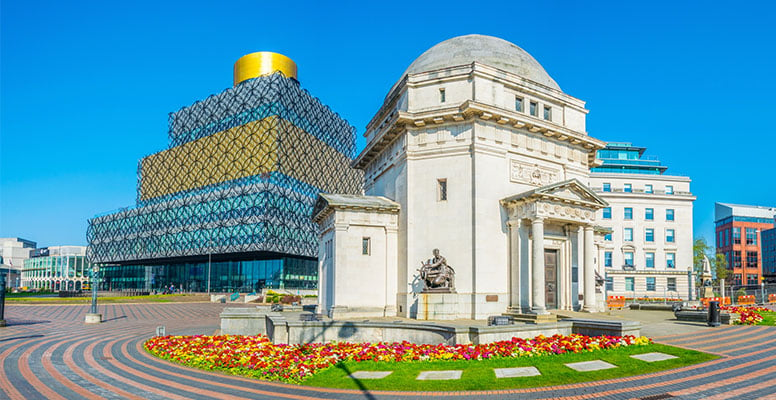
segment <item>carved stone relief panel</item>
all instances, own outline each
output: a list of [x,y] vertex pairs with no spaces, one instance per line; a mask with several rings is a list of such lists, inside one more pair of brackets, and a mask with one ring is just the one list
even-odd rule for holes
[[543,186],[558,182],[562,179],[561,172],[557,169],[542,166],[528,162],[513,159],[510,163],[510,179],[512,182],[523,183],[538,186]]
[[590,223],[594,221],[594,213],[589,209],[583,207],[550,202],[542,202],[537,205],[537,216],[548,218],[564,220],[582,223]]

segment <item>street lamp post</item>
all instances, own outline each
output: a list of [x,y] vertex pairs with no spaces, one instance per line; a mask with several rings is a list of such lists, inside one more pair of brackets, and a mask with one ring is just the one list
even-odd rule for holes
[[0,327],[6,327],[6,322],[4,318],[4,312],[6,285],[6,271],[0,271]]
[[208,273],[207,282],[207,293],[210,294],[211,288],[211,265],[212,249],[209,248],[208,259],[208,270],[207,275]]
[[208,261],[207,282],[207,293],[210,294],[211,288],[211,271],[212,249],[212,243],[213,245],[212,239],[208,239]]
[[97,306],[97,288],[98,282],[99,266],[95,265],[92,269],[92,299],[90,312],[86,314],[85,323],[90,324],[97,323],[101,323],[101,314],[98,313]]

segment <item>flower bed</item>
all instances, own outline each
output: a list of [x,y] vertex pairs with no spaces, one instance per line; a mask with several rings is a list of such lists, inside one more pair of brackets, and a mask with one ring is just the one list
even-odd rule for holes
[[147,351],[159,357],[190,366],[208,370],[220,370],[230,373],[250,376],[265,380],[298,383],[320,371],[345,360],[362,361],[402,362],[437,360],[475,360],[586,352],[632,345],[645,345],[651,343],[650,338],[629,336],[619,337],[604,336],[594,337],[573,334],[568,336],[556,335],[549,337],[540,336],[530,339],[515,338],[511,340],[479,345],[420,345],[407,342],[395,343],[357,343],[339,342],[298,345],[272,344],[266,336],[241,336],[235,335],[213,336],[167,336],[150,338],[144,345]]
[[769,312],[770,310],[766,308],[757,306],[742,307],[734,306],[721,306],[720,309],[727,312],[739,314],[740,319],[737,323],[739,324],[754,325],[760,322],[764,319],[762,315],[759,314],[762,312]]

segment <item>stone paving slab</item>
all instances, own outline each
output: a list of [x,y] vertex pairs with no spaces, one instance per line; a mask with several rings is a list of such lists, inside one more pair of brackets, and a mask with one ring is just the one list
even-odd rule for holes
[[[10,326],[0,329],[0,399],[45,400],[59,396],[68,400],[91,398],[125,399],[134,397],[162,400],[170,398],[246,398],[273,400],[284,397],[364,400],[363,390],[307,388],[256,381],[224,374],[215,379],[211,372],[193,369],[153,357],[144,350],[142,345],[153,333],[157,326],[165,325],[169,334],[210,334],[218,328],[218,316],[226,305],[206,303],[156,304],[131,304],[99,305],[105,321],[97,326],[85,327],[82,322],[89,305],[13,305],[5,309]],[[457,400],[531,400],[582,396],[611,399],[662,398],[702,399],[724,395],[741,399],[770,398],[776,393],[776,348],[772,342],[776,334],[776,327],[740,326],[685,332],[664,331],[672,334],[655,340],[663,344],[676,344],[703,351],[704,347],[693,343],[700,342],[707,346],[732,346],[730,351],[718,352],[739,357],[725,357],[673,371],[539,389],[530,388],[462,393],[397,391],[377,397],[381,400],[410,400],[429,395],[453,397]],[[733,341],[727,339],[730,334],[740,335]]]
[[651,352],[653,353],[648,353],[636,355],[632,355],[629,357],[636,359],[647,362],[654,362],[678,358],[678,357],[671,355],[663,353],[657,352]]
[[601,360],[596,360],[592,361],[582,362],[563,364],[577,371],[584,372],[602,370],[606,369],[617,368],[618,367],[614,365]]
[[456,380],[461,378],[463,370],[441,370],[439,371],[423,371],[418,375],[417,380]]
[[515,368],[498,368],[494,369],[495,374],[497,378],[505,378],[524,377],[537,376],[541,375],[540,371],[534,367],[517,367]]
[[347,376],[353,379],[381,379],[386,377],[394,371],[357,371]]

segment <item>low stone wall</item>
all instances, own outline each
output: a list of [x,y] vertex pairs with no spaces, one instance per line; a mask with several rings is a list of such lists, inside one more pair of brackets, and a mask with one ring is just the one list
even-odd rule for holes
[[[654,303],[656,304],[645,303],[643,304],[636,303],[628,305],[631,310],[638,310],[661,311],[674,311],[674,303]],[[678,303],[681,305],[683,303]]]
[[339,321],[289,321],[281,315],[267,315],[267,334],[273,343],[294,344],[326,342],[334,341],[363,342],[400,342],[404,340],[415,343],[442,344],[452,345],[460,342],[458,336],[462,339],[468,335],[468,329],[430,324],[420,324],[399,322]]
[[573,329],[573,323],[565,321],[560,321],[552,323],[530,324],[521,324],[480,327],[482,326],[469,327],[469,342],[459,344],[485,344],[499,341],[510,340],[514,337],[525,339],[530,339],[539,335],[550,336],[557,334],[564,335],[568,335],[572,333]]
[[573,318],[569,319],[564,319],[563,321],[572,323],[572,333],[590,336],[598,336],[602,335],[613,336],[625,336],[627,335],[640,336],[641,324],[636,321],[622,320],[624,321],[608,320],[584,319]]
[[[674,313],[676,319],[681,321],[698,322],[707,323],[708,319],[708,310],[682,310]],[[724,325],[734,325],[740,318],[739,314],[722,312],[720,314],[720,322]]]
[[233,335],[251,335],[266,334],[266,316],[271,313],[269,306],[258,306],[251,308],[225,308],[220,315],[221,323],[221,333]]
[[557,334],[566,335],[577,333],[591,336],[610,335],[608,336],[640,335],[640,323],[633,321],[614,321],[579,319],[567,319],[552,323],[530,324],[519,324],[496,326],[463,326],[435,322],[391,321],[354,321],[344,320],[308,321],[298,320],[299,314],[288,314],[280,312],[273,312],[266,308],[227,308],[221,315],[221,334],[253,335],[266,334],[274,344],[295,344],[337,341],[360,342],[396,342],[405,341],[421,344],[485,344],[517,337],[527,339],[542,335],[549,336]]

